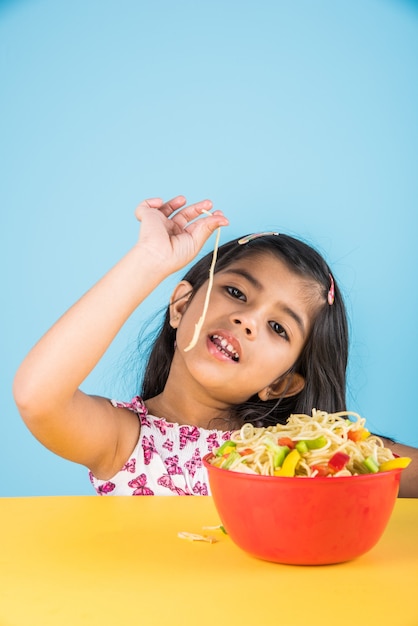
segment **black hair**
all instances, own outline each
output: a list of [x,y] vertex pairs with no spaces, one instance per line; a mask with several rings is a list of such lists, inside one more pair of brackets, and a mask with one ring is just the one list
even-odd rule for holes
[[[318,286],[323,303],[317,309],[308,338],[298,359],[291,370],[302,375],[305,381],[304,389],[294,396],[263,401],[256,394],[242,404],[231,407],[230,416],[230,428],[238,428],[247,421],[257,426],[266,426],[285,422],[291,413],[305,413],[310,415],[314,409],[332,412],[345,410],[346,372],[348,357],[348,328],[346,312],[341,292],[326,262],[314,248],[300,240],[287,235],[268,234],[253,239],[240,245],[236,239],[219,247],[215,273],[227,268],[230,264],[250,255],[270,253],[285,263],[290,270],[305,280]],[[168,307],[161,328],[152,348],[144,373],[141,394],[144,400],[154,397],[164,390],[174,353],[176,330],[170,326],[170,312]],[[192,266],[183,278],[193,286],[192,296],[207,281],[213,254],[209,253]],[[329,305],[328,296],[332,280],[334,285],[334,303]]]

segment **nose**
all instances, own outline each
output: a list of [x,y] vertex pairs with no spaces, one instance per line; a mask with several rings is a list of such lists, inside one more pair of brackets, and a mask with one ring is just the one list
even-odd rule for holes
[[250,316],[248,314],[244,315],[240,314],[241,315],[235,315],[232,320],[234,324],[238,326],[242,326],[245,334],[250,338],[255,338],[257,333],[257,326],[255,320]]

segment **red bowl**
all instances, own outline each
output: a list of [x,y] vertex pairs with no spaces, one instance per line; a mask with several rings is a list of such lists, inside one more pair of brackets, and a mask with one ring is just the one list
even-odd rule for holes
[[208,463],[213,454],[207,454],[202,461],[208,472],[210,487],[214,502],[223,525],[234,543],[251,555],[266,560],[286,564],[314,565],[338,563],[351,560],[369,551],[380,539],[390,518],[398,493],[402,469],[350,477],[320,477],[312,478],[251,475],[218,468]]

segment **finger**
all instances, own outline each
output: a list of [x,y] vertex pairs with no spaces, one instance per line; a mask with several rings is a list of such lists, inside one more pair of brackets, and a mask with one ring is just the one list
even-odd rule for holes
[[187,230],[191,235],[201,247],[217,228],[229,225],[229,221],[221,211],[215,211],[215,212],[202,219],[194,221],[194,222],[186,227]]
[[164,203],[163,199],[158,197],[154,198],[149,198],[144,200],[136,207],[135,211],[135,215],[138,220],[141,221],[142,214],[144,209],[155,208],[160,208]]
[[173,213],[179,209],[186,204],[186,199],[183,195],[179,195],[164,203],[159,207],[161,212],[167,217],[168,217]]
[[211,210],[213,205],[212,201],[206,199],[187,206],[178,213],[172,220],[177,223],[183,228],[190,222],[198,217],[203,215]]
[[140,222],[143,212],[144,208],[149,209],[149,208],[158,209],[165,217],[169,217],[172,213],[176,211],[180,208],[186,203],[186,199],[184,196],[180,195],[166,202],[160,198],[149,198],[142,201],[138,206],[135,212],[136,217]]

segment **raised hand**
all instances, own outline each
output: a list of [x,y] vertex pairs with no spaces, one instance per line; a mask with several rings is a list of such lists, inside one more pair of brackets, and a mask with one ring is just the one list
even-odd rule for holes
[[219,227],[228,225],[228,221],[221,211],[216,211],[208,215],[213,203],[209,200],[203,200],[186,206],[186,198],[180,195],[166,202],[159,198],[149,198],[140,203],[135,212],[136,217],[141,223],[140,235],[138,245],[154,258],[156,262],[164,263],[171,273],[183,267],[193,259],[213,232]]

